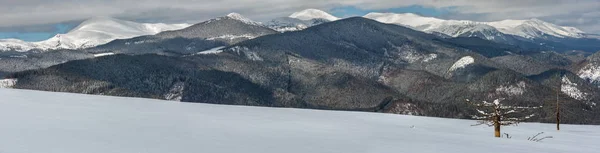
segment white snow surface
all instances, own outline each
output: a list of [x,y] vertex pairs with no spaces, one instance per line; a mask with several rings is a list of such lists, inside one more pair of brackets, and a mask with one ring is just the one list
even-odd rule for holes
[[464,68],[469,65],[474,63],[475,61],[476,60],[472,57],[470,56],[467,56],[463,57],[456,62],[450,67],[449,72],[451,72],[461,68]]
[[[584,38],[584,32],[574,27],[563,27],[537,19],[523,20],[506,20],[491,22],[481,22],[465,20],[445,20],[432,17],[425,17],[410,13],[404,13],[400,14],[394,13],[378,13],[370,13],[364,16],[365,17],[385,23],[402,25],[426,32],[440,32],[455,37],[467,32],[474,32],[486,30],[490,32],[490,27],[492,27],[505,34],[520,36],[526,38],[542,38],[546,35],[562,38],[568,37],[571,38]],[[493,35],[488,35],[486,39],[494,39]],[[475,25],[486,25],[484,26],[473,26]]]
[[302,20],[322,19],[325,19],[331,21],[339,20],[340,18],[334,16],[324,11],[316,9],[308,9],[298,12],[296,12],[289,16],[291,18],[296,18]]
[[77,27],[65,34],[59,34],[47,40],[36,42],[27,42],[15,39],[4,39],[0,40],[0,51],[4,50],[27,51],[34,49],[44,50],[67,49],[79,49],[93,47],[104,44],[117,39],[126,39],[144,35],[153,35],[163,31],[183,29],[184,28],[190,26],[190,24],[174,24],[152,23],[140,23],[112,18],[106,17],[96,17],[83,22]]
[[[34,152],[53,153],[132,153],[136,152],[151,153],[184,153],[195,152],[228,153],[379,153],[401,152],[422,153],[479,153],[483,152],[496,153],[597,153],[600,147],[597,143],[600,139],[600,127],[583,125],[563,125],[560,132],[555,131],[555,124],[525,123],[515,127],[502,127],[502,133],[509,133],[513,139],[493,138],[493,128],[485,126],[471,126],[477,121],[372,113],[271,108],[182,103],[158,100],[58,93],[9,89],[0,89],[0,122],[0,151],[7,153],[30,153]],[[544,136],[554,136],[541,142],[531,142],[526,139],[540,132],[545,132]]]

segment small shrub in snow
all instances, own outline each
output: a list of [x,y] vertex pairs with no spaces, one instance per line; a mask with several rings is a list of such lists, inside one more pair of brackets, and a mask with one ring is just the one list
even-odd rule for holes
[[549,136],[539,137],[545,133],[543,132],[541,132],[533,136],[528,138],[529,141],[538,142],[540,142],[545,139],[553,138],[553,136]]

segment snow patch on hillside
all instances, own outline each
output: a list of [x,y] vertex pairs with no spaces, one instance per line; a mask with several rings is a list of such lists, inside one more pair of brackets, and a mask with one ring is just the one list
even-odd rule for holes
[[475,61],[476,60],[472,57],[470,56],[466,56],[464,57],[463,57],[456,62],[450,67],[449,72],[455,71],[455,70],[459,69],[464,68],[469,65],[474,63]]
[[401,58],[409,63],[413,63],[421,61],[424,62],[428,62],[437,58],[437,54],[431,54],[423,55],[418,53],[407,51],[409,52],[402,52],[400,56],[401,56]]
[[501,86],[496,89],[496,93],[499,94],[505,94],[509,96],[516,96],[524,94],[526,90],[527,85],[526,84],[523,80],[515,85],[504,86],[504,85]]
[[206,39],[209,40],[223,39],[228,40],[233,40],[242,38],[251,39],[255,38],[256,36],[251,35],[247,34],[243,34],[245,35],[224,35],[216,37],[208,38]]
[[203,51],[201,51],[195,54],[198,54],[196,55],[207,54],[217,54],[223,52],[223,50],[222,49],[226,46],[220,46],[222,47],[218,47]]
[[570,81],[567,77],[563,77],[562,79],[562,83],[561,90],[562,92],[577,100],[586,100],[587,94],[580,91],[577,87],[578,86],[577,84]]
[[106,53],[102,53],[94,54],[94,57],[100,57],[114,55],[116,54],[112,52],[108,52]]
[[590,63],[581,69],[578,73],[579,77],[580,77],[583,79],[587,80],[592,83],[596,83],[600,82],[600,66],[596,66],[595,64]]
[[181,101],[183,96],[183,92],[185,87],[185,83],[183,82],[177,82],[171,87],[170,91],[166,94],[164,98],[167,100],[176,101]]
[[0,82],[0,88],[12,88],[15,84],[16,86],[17,80],[18,79],[1,79]]
[[246,51],[244,52],[247,58],[253,61],[263,61],[263,59],[257,54],[259,53],[248,51]]
[[577,100],[587,100],[587,93],[584,93],[582,92],[577,88],[578,84],[572,82],[566,77],[562,77],[562,81],[561,90],[562,92]]

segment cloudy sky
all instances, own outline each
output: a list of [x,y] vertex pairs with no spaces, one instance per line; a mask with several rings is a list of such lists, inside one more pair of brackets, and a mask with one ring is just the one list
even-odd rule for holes
[[600,33],[600,0],[0,0],[0,38],[18,38],[32,41],[41,40],[58,33],[64,33],[85,19],[97,16],[109,16],[123,19],[144,22],[185,23],[194,23],[230,13],[237,12],[257,21],[265,21],[276,17],[287,16],[294,12],[309,8],[321,9],[340,17],[363,15],[369,12],[391,12],[402,13],[409,12],[446,19],[464,19],[480,21],[491,21],[509,19],[526,19],[537,18],[563,26],[573,26],[579,28],[588,33]]

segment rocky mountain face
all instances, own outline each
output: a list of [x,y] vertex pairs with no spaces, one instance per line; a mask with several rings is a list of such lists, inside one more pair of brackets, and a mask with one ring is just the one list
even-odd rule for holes
[[[281,33],[243,20],[225,17],[201,23],[183,30],[163,33],[142,40],[168,40],[199,44],[197,48],[213,48],[222,45],[226,47],[206,54],[190,54],[200,50],[187,50],[175,42],[157,43],[137,43],[138,48],[127,48],[119,50],[127,42],[135,45],[136,40],[123,40],[110,43],[115,45],[111,48],[101,46],[92,52],[98,53],[107,51],[129,55],[115,55],[68,62],[47,68],[10,74],[7,78],[18,79],[14,88],[81,93],[166,99],[186,102],[323,109],[383,112],[457,118],[470,118],[475,111],[465,100],[478,101],[505,98],[509,104],[532,108],[536,116],[529,121],[552,122],[557,92],[560,101],[567,112],[562,121],[569,123],[600,124],[600,111],[596,105],[598,98],[598,88],[577,71],[587,71],[586,66],[596,61],[597,54],[582,61],[575,60],[575,56],[560,53],[542,52],[527,52],[482,39],[445,38],[401,26],[383,23],[360,17],[349,18],[321,24],[298,31]],[[238,35],[250,33],[257,38],[241,41],[209,40],[226,34]],[[205,32],[207,26],[221,31],[217,33]],[[150,55],[138,55],[148,53],[168,54],[172,56]],[[165,46],[172,43],[174,47]]]

